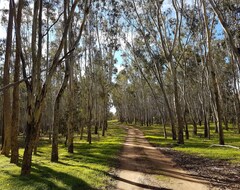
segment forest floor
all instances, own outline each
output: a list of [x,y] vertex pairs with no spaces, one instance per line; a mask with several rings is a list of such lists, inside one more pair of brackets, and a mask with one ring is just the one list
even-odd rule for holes
[[[168,157],[172,158],[175,163],[182,168],[195,175],[201,176],[203,178],[207,180],[211,183],[211,187],[216,187],[225,190],[225,189],[238,190],[240,189],[240,150],[235,148],[225,147],[211,146],[218,143],[218,135],[215,131],[215,127],[214,124],[211,124],[211,138],[209,139],[203,137],[204,130],[204,126],[198,126],[198,134],[196,135],[193,134],[193,126],[189,124],[189,139],[184,139],[185,142],[184,145],[180,145],[175,141],[172,140],[171,135],[171,130],[170,126],[167,126],[167,135],[169,137],[165,140],[163,133],[163,126],[159,125],[145,126],[133,126],[139,129],[143,132],[146,139],[155,147]],[[225,144],[235,147],[240,147],[240,137],[236,130],[234,126],[230,125],[229,130],[224,130]]]
[[[59,151],[60,159],[58,163],[54,163],[50,162],[51,150],[51,145],[47,136],[41,136],[38,149],[37,155],[33,155],[32,168],[32,174],[28,177],[24,177],[20,176],[21,165],[23,152],[24,138],[19,136],[20,148],[19,165],[9,163],[9,158],[0,154],[0,189],[9,190],[15,189],[34,190],[38,189],[65,190],[75,189],[88,190],[111,190],[122,189],[126,190],[137,189],[168,189],[187,190],[192,189],[196,190],[213,189],[223,189],[240,190],[240,151],[237,149],[214,147],[209,148],[211,144],[217,144],[217,135],[212,132],[212,136],[211,140],[205,139],[198,136],[190,136],[190,140],[185,140],[185,144],[180,146],[170,138],[170,128],[168,128],[168,138],[164,139],[162,132],[162,126],[157,125],[149,126],[130,126],[120,127],[123,125],[115,121],[109,121],[109,127],[105,137],[93,134],[93,144],[86,143],[87,135],[81,141],[76,133],[74,141],[74,154],[67,153],[67,148],[64,144],[65,137],[60,138]],[[228,131],[224,131],[226,144],[240,147],[239,134],[235,134],[232,128]],[[202,134],[202,128],[198,127],[198,134]]]
[[116,184],[115,189],[123,190],[128,189],[128,190],[147,189],[156,189],[163,190],[167,189],[188,190],[192,190],[219,189],[212,186],[210,182],[205,178],[200,175],[191,173],[179,167],[171,158],[172,154],[171,156],[167,156],[161,151],[157,148],[153,147],[146,139],[143,134],[140,130],[130,126],[124,127],[127,131],[127,136],[123,148],[122,152],[119,159],[119,166],[116,172]]
[[59,163],[53,163],[50,161],[51,153],[51,144],[47,136],[42,134],[40,140],[37,155],[33,155],[32,164],[32,170],[30,175],[26,177],[20,176],[21,165],[22,161],[24,140],[23,136],[19,136],[20,148],[19,166],[8,162],[11,159],[0,154],[0,190],[80,190],[94,190],[107,189],[109,185],[113,180],[109,174],[109,170],[114,167],[116,162],[126,135],[125,129],[119,127],[118,122],[109,122],[109,127],[104,137],[92,134],[92,144],[88,144],[86,132],[81,141],[79,135],[75,134],[74,141],[74,153],[72,154],[67,152],[67,148],[64,144],[65,137],[59,137]]
[[211,187],[214,187],[223,190],[239,190],[240,188],[240,165],[229,163],[228,161],[222,160],[215,160],[194,155],[192,155],[180,152],[181,151],[176,151],[170,148],[162,148],[161,151],[163,153],[167,156],[172,158],[173,161],[179,166],[180,166],[192,174],[199,176],[207,180],[211,183]]

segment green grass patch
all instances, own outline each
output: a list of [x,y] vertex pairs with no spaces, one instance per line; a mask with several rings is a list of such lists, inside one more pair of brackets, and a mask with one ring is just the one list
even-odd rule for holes
[[[67,151],[67,147],[61,144],[59,147],[59,163],[54,163],[50,162],[51,150],[51,146],[46,138],[41,138],[37,156],[33,156],[32,167],[32,172],[29,177],[21,177],[20,174],[21,167],[9,163],[10,159],[2,155],[0,157],[0,189],[9,190],[15,189],[28,190],[37,190],[58,189],[62,190],[79,189],[87,190],[94,189],[105,189],[108,181],[110,181],[110,177],[107,172],[113,167],[115,163],[125,137],[125,131],[115,122],[109,122],[109,127],[105,137],[98,137],[97,135],[93,135],[93,143],[89,145],[86,141],[86,136],[83,140],[79,140],[79,137],[75,137],[74,146],[74,154],[69,154]],[[23,153],[22,147],[20,150],[20,161],[21,161]]]
[[[203,126],[198,126],[198,134],[203,134],[201,135],[194,136],[192,132],[194,128],[189,124],[189,129],[190,139],[186,140],[184,145],[178,145],[177,142],[172,140],[170,131],[171,131],[169,125],[167,128],[168,138],[164,140],[163,133],[163,126],[159,125],[153,125],[148,127],[144,126],[136,126],[143,131],[145,136],[148,140],[148,141],[156,146],[163,147],[171,147],[175,150],[183,152],[188,154],[192,154],[209,158],[216,159],[227,160],[234,163],[240,163],[240,150],[226,147],[209,147],[214,144],[218,144],[218,134],[214,132],[214,126],[215,125],[211,124],[211,138],[210,140],[203,137],[204,130]],[[233,146],[240,147],[240,135],[236,133],[235,128],[234,130],[230,124],[230,128],[228,131],[224,130],[225,144]]]

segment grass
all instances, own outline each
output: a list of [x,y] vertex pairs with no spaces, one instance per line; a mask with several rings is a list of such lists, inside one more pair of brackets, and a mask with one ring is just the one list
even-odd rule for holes
[[[117,155],[118,155],[122,145],[121,144],[124,140],[125,133],[123,129],[118,127],[117,122],[109,122],[109,128],[106,134],[106,137],[100,137],[100,141],[97,136],[93,136],[93,142],[90,146],[86,141],[86,138],[80,141],[78,136],[75,138],[74,147],[74,154],[69,154],[66,147],[63,145],[59,145],[59,156],[60,158],[59,163],[54,163],[50,162],[51,150],[51,145],[49,144],[47,139],[42,138],[38,150],[38,154],[33,157],[32,172],[29,177],[21,177],[20,174],[21,167],[9,163],[10,159],[1,155],[0,158],[0,189],[9,190],[15,189],[28,190],[37,190],[58,189],[62,190],[75,189],[87,190],[94,189],[105,189],[107,184],[110,180],[108,173],[110,169],[116,162]],[[20,150],[20,161],[21,161],[23,153],[22,147]]]
[[[231,148],[221,147],[209,147],[213,144],[218,144],[218,134],[214,132],[214,126],[215,125],[211,124],[211,139],[209,140],[204,138],[200,138],[199,135],[195,136],[192,133],[193,128],[189,124],[189,130],[190,138],[189,140],[185,139],[185,145],[178,145],[177,142],[171,139],[170,127],[167,128],[168,135],[168,139],[164,139],[163,134],[163,127],[160,125],[153,125],[148,127],[144,126],[136,126],[143,131],[145,136],[150,142],[156,146],[165,147],[171,147],[175,150],[183,152],[189,154],[215,159],[227,160],[234,163],[240,163],[240,150]],[[240,135],[235,132],[231,125],[228,131],[224,130],[225,145],[230,145],[240,147]],[[198,134],[203,134],[204,130],[203,126],[198,126]]]

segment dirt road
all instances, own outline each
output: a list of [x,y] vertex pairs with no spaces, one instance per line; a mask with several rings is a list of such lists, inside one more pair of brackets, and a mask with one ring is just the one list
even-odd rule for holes
[[206,190],[210,189],[209,182],[206,181],[197,176],[190,175],[190,174],[178,167],[176,165],[172,160],[161,153],[159,149],[157,149],[148,143],[141,131],[132,127],[126,127],[128,133],[123,149],[122,153],[120,157],[120,166],[117,172],[117,180],[116,189],[121,190],[130,190],[151,189],[166,190],[170,189],[183,190]]

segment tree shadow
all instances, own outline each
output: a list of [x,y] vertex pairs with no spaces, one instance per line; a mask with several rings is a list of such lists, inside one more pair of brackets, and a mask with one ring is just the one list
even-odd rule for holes
[[[41,166],[41,165],[36,163],[32,163],[31,175],[27,176],[19,176],[19,174],[14,174],[10,171],[2,171],[2,173],[4,173],[9,176],[12,176],[7,180],[9,180],[9,184],[12,189],[23,189],[27,187],[28,186],[32,188],[33,187],[37,189],[62,190],[73,189],[73,190],[77,189],[86,190],[98,190],[95,188],[91,187],[91,185],[87,183],[83,180],[79,178],[73,176],[67,173],[58,171],[55,170],[45,166]],[[65,163],[61,162],[58,164],[62,164],[67,166],[71,166],[72,165]],[[64,184],[62,187],[57,185],[57,183]],[[59,181],[57,182],[55,184],[55,181]],[[20,164],[18,165],[20,168]],[[22,159],[20,162],[21,163]]]
[[114,174],[107,172],[97,169],[89,167],[90,166],[79,165],[79,167],[80,167],[92,170],[99,172],[101,172],[105,175],[110,177],[115,180],[124,182],[125,183],[126,183],[139,187],[146,189],[159,190],[171,190],[171,189],[159,187],[149,185],[135,182],[122,178],[118,176],[116,175],[118,174]]
[[33,174],[32,174],[28,177],[25,179],[29,178],[32,179],[36,182],[38,182],[48,184],[49,189],[58,189],[65,189],[67,188],[62,188],[57,186],[51,181],[48,179],[54,179],[60,181],[68,187],[67,189],[69,189],[69,187],[74,190],[77,189],[95,190],[97,190],[89,185],[89,184],[82,180],[78,178],[63,172],[60,172],[52,169],[48,167],[39,165],[40,164],[32,163],[33,167],[32,170]]

